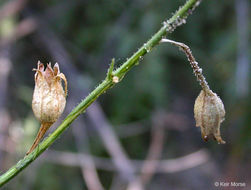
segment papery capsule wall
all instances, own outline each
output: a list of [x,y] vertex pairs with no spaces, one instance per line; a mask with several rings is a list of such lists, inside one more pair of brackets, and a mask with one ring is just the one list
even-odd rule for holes
[[221,124],[224,120],[225,115],[225,111],[224,106],[220,98],[214,93],[207,93],[203,90],[201,90],[201,91],[195,102],[194,109],[194,115],[197,127],[201,127],[202,138],[206,141],[210,138],[212,137],[217,140],[218,144],[223,144],[226,142],[222,140],[220,133],[220,126]]
[[58,74],[59,69],[58,65],[54,65],[54,71],[52,70],[51,65],[47,65],[47,67],[45,71],[44,71],[40,69],[39,71],[39,68],[44,68],[40,65],[43,64],[39,62],[38,65],[38,69],[36,69],[35,78],[35,87],[33,95],[32,106],[33,111],[36,117],[41,123],[44,122],[55,122],[63,112],[65,107],[66,101],[65,92],[62,86],[61,79],[59,75]]

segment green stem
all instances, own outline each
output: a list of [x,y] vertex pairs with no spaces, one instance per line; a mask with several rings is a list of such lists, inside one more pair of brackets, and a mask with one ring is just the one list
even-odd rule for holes
[[[74,109],[64,120],[53,133],[43,140],[39,145],[33,152],[26,156],[18,162],[6,172],[0,176],[0,187],[5,184],[19,173],[31,163],[51,145],[70,125],[79,115],[85,111],[87,107],[99,97],[103,93],[114,85],[112,78],[108,76],[101,84],[97,87],[78,105]],[[162,28],[146,43],[125,62],[116,70],[112,72],[109,69],[108,75],[112,74],[122,79],[127,72],[140,61],[141,57],[150,52],[160,41],[166,34],[172,32],[178,26],[184,23],[187,17],[194,9],[200,2],[202,0],[188,0],[183,7],[180,8],[168,21],[164,22]]]

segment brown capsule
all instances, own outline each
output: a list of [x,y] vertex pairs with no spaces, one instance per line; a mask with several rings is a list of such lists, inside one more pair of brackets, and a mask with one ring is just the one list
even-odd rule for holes
[[[40,140],[44,135],[49,128],[60,116],[63,112],[65,107],[66,102],[67,90],[67,81],[65,76],[62,72],[61,74],[57,62],[52,69],[51,64],[47,64],[46,70],[44,68],[44,64],[39,61],[36,69],[32,69],[37,72],[35,74],[35,87],[33,95],[32,104],[32,109],[36,118],[40,121],[41,125],[40,129],[36,138],[31,148],[27,153],[28,154],[36,147]],[[65,84],[65,89],[63,89],[61,79],[63,79]]]
[[203,140],[207,141],[211,138],[213,138],[220,144],[225,144],[225,141],[221,139],[220,130],[220,126],[223,121],[224,121],[225,111],[223,103],[219,97],[214,93],[212,91],[208,92],[201,90],[201,91],[195,102],[194,109],[194,115],[197,127],[201,127],[201,133]]

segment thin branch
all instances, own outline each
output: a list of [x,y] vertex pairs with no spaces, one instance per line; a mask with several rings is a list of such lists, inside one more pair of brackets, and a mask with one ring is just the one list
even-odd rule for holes
[[73,129],[73,134],[75,139],[78,152],[83,152],[87,154],[86,159],[84,162],[81,158],[79,158],[79,162],[82,163],[81,168],[82,174],[88,188],[88,189],[93,190],[102,190],[104,189],[98,177],[97,170],[96,172],[96,167],[91,154],[89,154],[89,137],[88,137],[85,124],[79,122],[75,122],[74,124],[77,123]]
[[237,32],[238,41],[237,54],[236,69],[235,76],[236,92],[237,98],[240,98],[248,96],[250,87],[249,81],[250,77],[250,62],[249,57],[250,59],[249,52],[249,46],[250,34],[249,29],[250,7],[250,1],[246,0],[236,0],[235,3],[236,12]]
[[98,104],[94,103],[87,111],[88,116],[90,117],[91,121],[97,132],[101,138],[104,144],[104,145],[111,156],[115,166],[116,166],[118,170],[126,181],[126,182],[130,182],[133,181],[136,176],[134,174],[134,168],[125,151],[121,145],[119,141],[119,140],[109,124],[106,120]]
[[[199,166],[206,163],[210,161],[210,155],[208,151],[204,149],[199,150],[181,157],[171,159],[161,160],[157,160],[147,161],[148,163],[144,160],[131,160],[134,168],[134,172],[139,173],[143,172],[144,173],[148,171],[142,171],[143,164],[157,164],[155,173],[171,173],[180,172],[192,168]],[[59,151],[52,150],[48,150],[42,157],[44,161],[56,164],[73,167],[79,167],[82,163],[79,161],[85,162],[88,155],[81,153],[75,153]],[[92,157],[97,168],[101,170],[112,171],[117,171],[117,168],[114,163],[111,159],[94,156]]]
[[[153,124],[152,134],[152,138],[148,153],[145,161],[143,165],[141,170],[143,174],[142,176],[139,176],[141,181],[145,185],[150,181],[154,174],[157,168],[158,162],[159,158],[160,159],[163,149],[164,141],[165,137],[165,133],[164,126],[163,127],[160,123],[159,126],[156,121]],[[156,163],[151,164],[150,165],[151,161],[156,161]]]
[[152,128],[149,124],[150,120],[156,118],[164,128],[169,129],[180,131],[184,131],[184,130],[188,129],[189,125],[191,122],[189,118],[184,114],[172,112],[167,112],[160,110],[153,112],[153,117],[152,117],[148,119],[144,119],[116,126],[116,132],[120,139],[121,138],[128,138],[128,137],[140,135],[147,132]]
[[0,40],[0,49],[5,49],[5,47],[17,40],[30,34],[36,30],[38,26],[36,23],[36,20],[31,18],[28,18],[21,21],[15,26],[14,26],[12,30],[13,32],[11,34]]
[[[70,125],[76,118],[86,110],[88,106],[94,102],[98,97],[114,85],[112,79],[108,79],[106,78],[103,82],[96,87],[82,102],[73,109],[73,110],[50,136],[44,139],[44,141],[30,154],[26,156],[18,162],[6,172],[0,176],[0,187],[5,184],[19,173],[29,165],[53,143]],[[188,0],[183,7],[180,8],[168,21],[164,22],[162,27],[157,33],[153,35],[151,39],[148,41],[113,73],[115,77],[116,76],[121,80],[129,70],[137,64],[140,58],[151,51],[153,47],[159,44],[160,40],[168,33],[172,32],[176,27],[184,23],[187,17],[199,4],[201,0]]]
[[[6,141],[8,137],[8,126],[10,122],[10,120],[8,112],[6,103],[8,99],[8,90],[9,80],[8,80],[10,72],[12,67],[12,63],[10,59],[10,47],[8,47],[3,50],[0,50],[0,97],[0,124],[0,143],[1,145],[5,145],[7,141]],[[0,150],[0,169],[3,169],[4,163],[6,159],[6,156],[2,150]]]
[[[148,161],[147,165],[148,164],[156,164],[157,162],[157,167],[155,172],[159,174],[180,172],[186,170],[205,164],[210,161],[210,155],[208,151],[204,149],[199,150],[181,157],[170,159],[161,160],[155,161],[157,160]],[[45,154],[41,158],[42,161],[70,167],[81,167],[86,160],[86,158],[90,156],[84,153],[75,153],[63,151],[51,150],[47,150]],[[117,172],[117,168],[112,160],[108,158],[99,157],[91,155],[96,167],[101,170]],[[140,160],[132,159],[131,161],[134,168],[134,173],[146,172],[141,170],[143,165],[146,160]],[[0,146],[0,150],[6,151],[7,152],[12,153],[5,147]]]
[[132,190],[139,184],[146,186],[146,185],[151,179],[156,171],[158,164],[159,159],[161,155],[163,148],[164,141],[165,135],[164,131],[165,133],[164,127],[161,122],[158,121],[157,118],[153,118],[151,138],[151,141],[150,146],[148,151],[147,156],[144,162],[143,163],[140,173],[142,174],[138,176],[137,176],[134,181],[130,184],[127,190]]
[[11,0],[13,1],[8,1],[8,2],[4,4],[0,10],[0,21],[6,17],[8,17],[16,14],[25,7],[25,6],[28,1],[29,0]]

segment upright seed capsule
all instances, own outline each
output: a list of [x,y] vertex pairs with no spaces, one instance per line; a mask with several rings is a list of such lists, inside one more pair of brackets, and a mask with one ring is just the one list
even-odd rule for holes
[[[46,70],[44,68],[44,64],[39,61],[37,65],[37,69],[32,69],[37,72],[35,74],[35,87],[33,95],[32,104],[32,109],[36,118],[40,121],[41,125],[40,129],[34,142],[31,148],[26,154],[29,154],[33,150],[34,150],[45,133],[50,127],[60,116],[63,112],[65,107],[66,102],[67,90],[67,81],[65,76],[62,72],[61,74],[57,62],[52,69],[51,64],[47,64]],[[62,86],[61,79],[63,79],[65,84],[65,90]]]
[[194,109],[194,116],[196,121],[196,125],[197,127],[201,127],[201,131],[202,137],[205,141],[213,137],[220,144],[225,144],[225,141],[221,139],[220,130],[220,126],[221,124],[224,120],[225,115],[225,111],[224,106],[221,100],[216,94],[211,91],[212,92],[207,92],[203,90],[201,90],[201,91],[195,102]]

